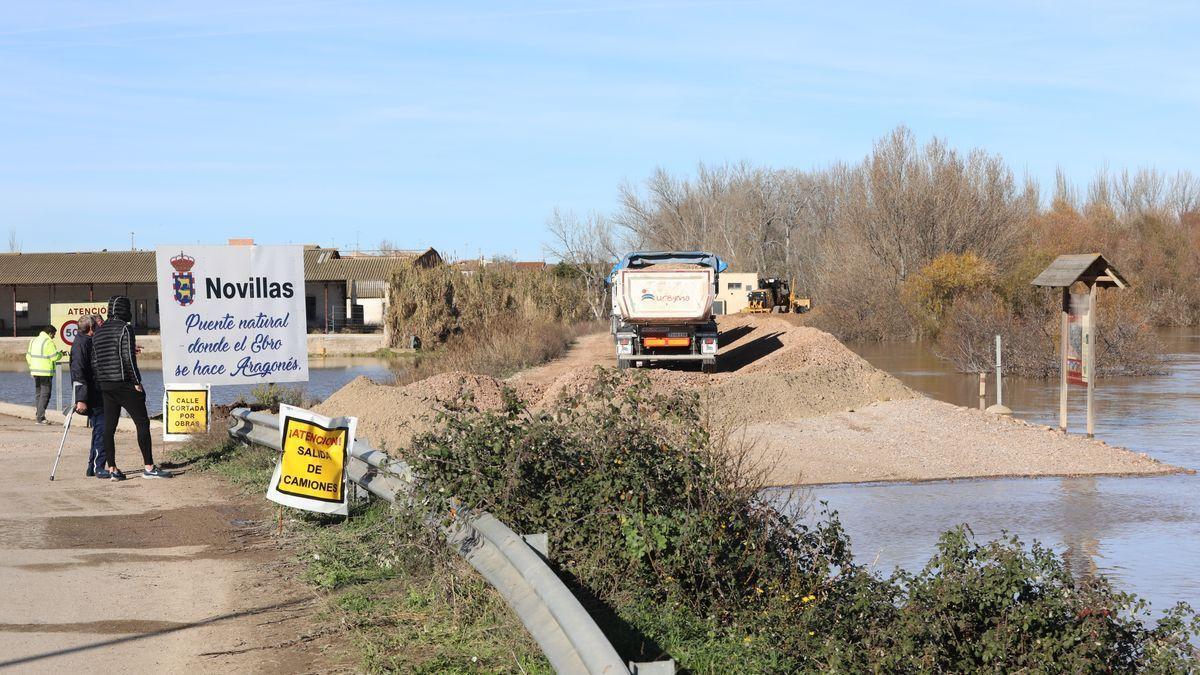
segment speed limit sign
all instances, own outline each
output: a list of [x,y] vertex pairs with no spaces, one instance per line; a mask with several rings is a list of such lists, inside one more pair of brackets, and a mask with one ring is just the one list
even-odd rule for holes
[[72,346],[78,333],[78,322],[72,319],[67,321],[62,325],[60,333],[61,339],[67,346]]

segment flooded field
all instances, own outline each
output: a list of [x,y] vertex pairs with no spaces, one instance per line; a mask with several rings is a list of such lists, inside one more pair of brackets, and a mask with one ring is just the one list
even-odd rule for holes
[[[1180,599],[1200,608],[1200,474],[1163,477],[977,480],[912,484],[870,484],[825,486],[812,489],[810,499],[826,501],[840,513],[860,561],[885,571],[897,566],[916,570],[926,562],[939,534],[957,524],[968,523],[980,538],[993,538],[1006,531],[1028,541],[1035,538],[1066,554],[1077,574],[1099,571],[1114,579],[1119,587],[1138,593],[1160,610]],[[1170,354],[1172,374],[1159,377],[1104,379],[1096,385],[1097,437],[1179,466],[1200,469],[1200,329],[1168,330],[1160,334]],[[954,372],[924,344],[850,345],[861,355],[923,393],[958,405],[976,406],[978,377]],[[1008,379],[1003,400],[1021,418],[1049,425],[1057,424],[1058,382]],[[1071,432],[1081,431],[1084,419],[1082,389],[1074,389],[1071,401]]]

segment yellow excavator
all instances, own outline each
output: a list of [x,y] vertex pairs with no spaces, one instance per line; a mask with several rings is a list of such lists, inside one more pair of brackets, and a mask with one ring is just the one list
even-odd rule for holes
[[754,314],[758,313],[785,312],[805,313],[811,309],[811,298],[796,294],[792,289],[796,286],[790,281],[777,278],[759,279],[759,288],[753,290],[748,293],[749,306],[743,312]]

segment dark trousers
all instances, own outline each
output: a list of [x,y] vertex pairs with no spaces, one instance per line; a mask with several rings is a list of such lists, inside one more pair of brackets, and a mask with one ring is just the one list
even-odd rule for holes
[[105,424],[103,443],[106,466],[115,467],[115,434],[121,409],[125,409],[135,424],[138,443],[145,465],[153,465],[153,460],[148,415],[145,402],[145,393],[136,390],[133,383],[125,382],[101,382],[100,387],[103,393]]
[[106,423],[103,407],[95,409],[92,415],[89,419],[92,426],[92,434],[88,465],[94,472],[98,472],[104,469],[106,453],[104,447],[104,438]]
[[49,404],[51,393],[53,376],[34,376],[35,390],[36,420],[40,421],[45,419],[45,412]]

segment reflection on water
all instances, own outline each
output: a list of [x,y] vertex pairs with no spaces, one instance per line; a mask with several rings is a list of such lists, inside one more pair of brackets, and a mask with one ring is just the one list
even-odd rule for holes
[[[1162,610],[1180,599],[1200,608],[1200,475],[1177,475],[1160,477],[978,480],[909,484],[826,485],[811,489],[813,499],[825,501],[841,515],[859,561],[887,572],[896,565],[914,571],[926,563],[940,533],[966,522],[980,539],[991,539],[1008,532],[1027,542],[1036,538],[1063,554],[1075,575],[1085,576],[1099,572],[1111,577],[1120,588],[1137,593]],[[1166,376],[1102,379],[1096,386],[1097,437],[1182,467],[1200,467],[1200,330],[1173,329],[1160,334],[1171,355],[1172,373]],[[924,344],[850,345],[861,355],[923,393],[958,405],[977,406],[978,377],[954,372]],[[1057,425],[1058,381],[1007,379],[1003,401],[1020,417],[1048,425]],[[1081,431],[1084,420],[1082,388],[1071,391],[1071,431]],[[993,402],[994,384],[989,381],[989,403]],[[788,491],[773,492],[781,500]]]
[[[365,376],[379,382],[392,382],[395,377],[388,360],[364,357],[327,357],[309,359],[309,382],[292,385],[302,388],[307,396],[317,400],[323,400],[355,377]],[[7,402],[33,406],[35,401],[32,380],[23,362],[4,362],[0,367],[0,400]],[[147,407],[152,416],[161,412],[163,381],[160,360],[146,360],[139,363],[147,393]],[[228,404],[241,399],[252,400],[253,385],[213,387],[213,399],[215,404]],[[67,389],[64,389],[64,402],[69,400]],[[56,399],[52,394],[51,407],[55,405]]]

